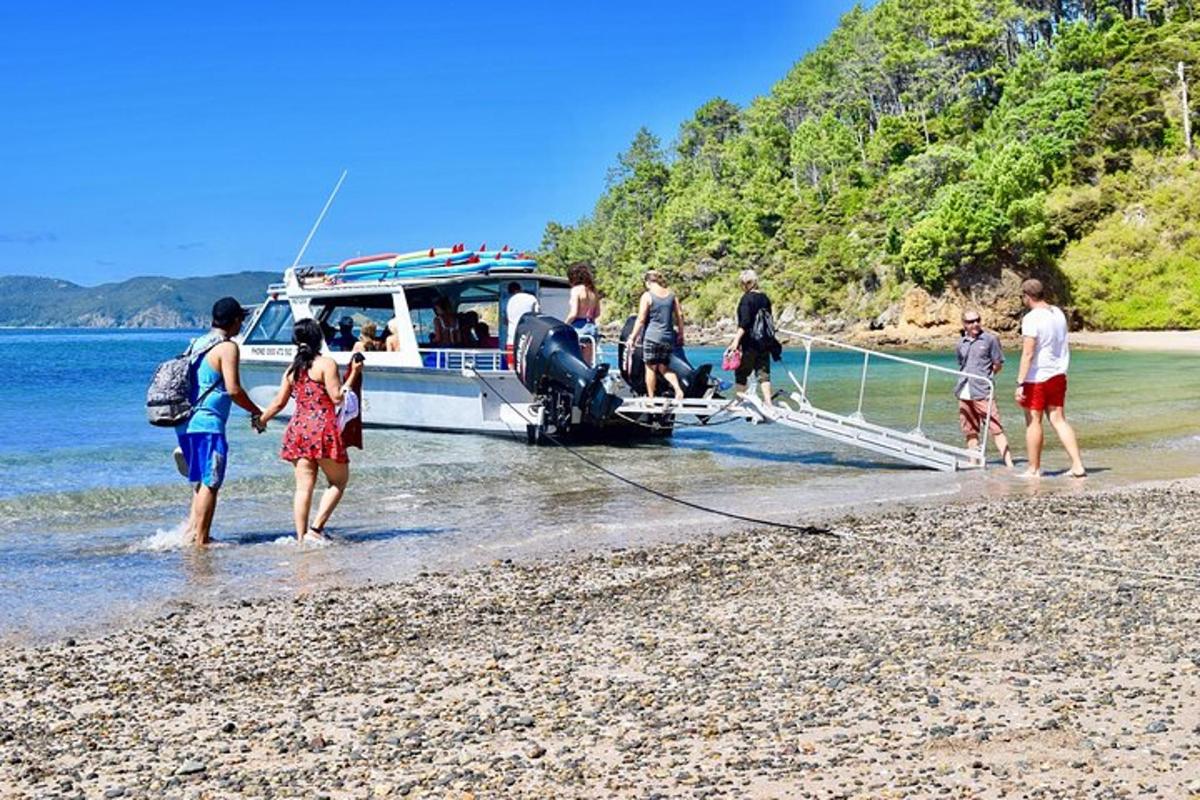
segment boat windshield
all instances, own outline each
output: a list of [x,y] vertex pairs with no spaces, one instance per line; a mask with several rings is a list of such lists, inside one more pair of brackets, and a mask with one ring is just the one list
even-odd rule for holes
[[291,344],[293,324],[293,317],[290,303],[286,300],[276,300],[270,302],[265,306],[245,338],[245,344]]

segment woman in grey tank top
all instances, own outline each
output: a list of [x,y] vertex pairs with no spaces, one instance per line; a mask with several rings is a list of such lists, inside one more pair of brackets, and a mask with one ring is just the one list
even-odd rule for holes
[[632,358],[632,348],[638,345],[639,337],[644,331],[642,343],[648,397],[656,397],[658,375],[663,375],[674,391],[676,399],[683,399],[684,393],[677,375],[669,368],[670,359],[675,349],[683,344],[683,323],[682,314],[677,297],[668,289],[661,273],[651,270],[645,274],[646,290],[640,299],[638,316],[626,347],[627,360]]

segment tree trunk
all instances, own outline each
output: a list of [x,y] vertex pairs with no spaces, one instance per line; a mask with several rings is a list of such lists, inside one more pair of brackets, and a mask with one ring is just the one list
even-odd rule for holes
[[1186,154],[1190,157],[1194,156],[1188,90],[1185,73],[1185,64],[1181,60],[1177,65],[1177,72],[1180,84],[1181,106],[1183,118],[1183,128]]

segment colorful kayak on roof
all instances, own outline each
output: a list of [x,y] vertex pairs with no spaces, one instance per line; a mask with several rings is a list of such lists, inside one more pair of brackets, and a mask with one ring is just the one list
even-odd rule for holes
[[524,253],[505,246],[498,250],[487,250],[485,244],[478,250],[468,250],[462,243],[451,247],[435,248],[405,253],[382,253],[348,259],[337,266],[320,270],[317,274],[329,282],[376,281],[401,278],[417,279],[461,276],[499,270],[530,272],[536,270],[536,261]]

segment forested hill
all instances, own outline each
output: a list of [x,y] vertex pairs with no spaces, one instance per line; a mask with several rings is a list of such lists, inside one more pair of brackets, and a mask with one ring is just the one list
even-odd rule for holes
[[871,8],[852,10],[823,44],[800,60],[769,92],[742,108],[718,97],[702,105],[666,146],[644,128],[621,154],[591,215],[573,224],[548,223],[542,247],[543,264],[559,271],[575,259],[594,262],[601,291],[611,303],[627,308],[636,300],[643,270],[653,266],[669,274],[693,318],[708,320],[733,314],[738,271],[755,267],[785,315],[911,329],[954,322],[963,302],[982,302],[990,324],[1010,328],[1019,310],[1014,288],[1024,275],[1046,277],[1079,323],[1098,328],[1200,327],[1200,170],[1185,144],[1183,82],[1200,83],[1200,2],[1190,0],[882,0]]
[[86,287],[58,279],[23,276],[0,276],[0,326],[72,327],[126,327],[193,328],[207,326],[211,320],[211,308],[215,299],[231,294],[245,304],[256,304],[262,301],[268,284],[280,280],[280,273],[259,271],[191,278],[141,277],[122,282]]

